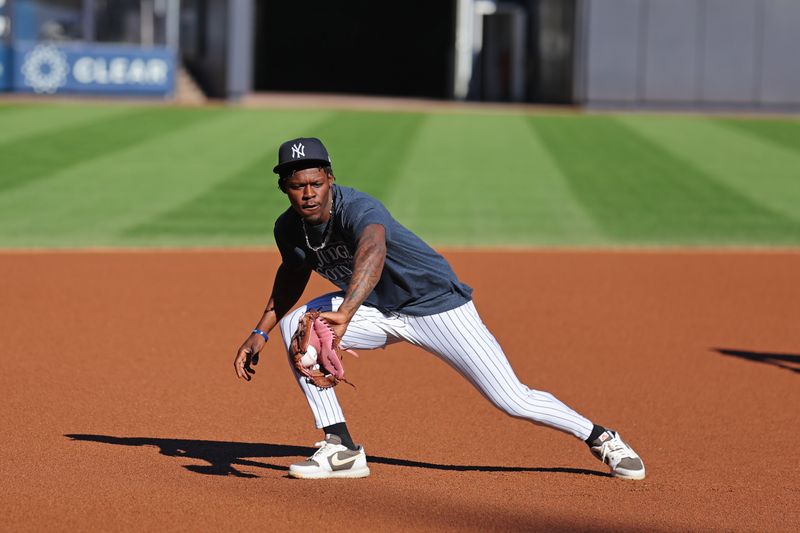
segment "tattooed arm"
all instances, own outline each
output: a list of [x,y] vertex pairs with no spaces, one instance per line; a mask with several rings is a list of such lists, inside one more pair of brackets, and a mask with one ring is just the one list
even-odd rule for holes
[[337,312],[322,313],[322,317],[330,324],[338,337],[342,338],[350,321],[357,310],[370,294],[378,282],[382,273],[386,254],[386,240],[384,227],[379,224],[371,224],[364,229],[358,240],[354,261],[353,275],[346,291],[344,300]]

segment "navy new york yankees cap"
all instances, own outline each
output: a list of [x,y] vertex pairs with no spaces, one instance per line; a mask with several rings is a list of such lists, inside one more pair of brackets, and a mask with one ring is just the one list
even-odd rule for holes
[[332,163],[327,150],[321,141],[317,138],[311,137],[306,139],[301,137],[284,142],[279,148],[278,153],[278,164],[274,167],[273,172],[279,174],[285,171],[303,168],[308,168],[316,164],[323,166],[328,166]]

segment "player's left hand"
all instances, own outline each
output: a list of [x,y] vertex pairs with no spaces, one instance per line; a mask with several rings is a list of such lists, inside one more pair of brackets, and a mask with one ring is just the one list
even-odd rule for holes
[[343,338],[351,319],[352,318],[345,313],[340,311],[333,312],[326,312],[320,313],[320,318],[324,320],[331,328],[340,340]]

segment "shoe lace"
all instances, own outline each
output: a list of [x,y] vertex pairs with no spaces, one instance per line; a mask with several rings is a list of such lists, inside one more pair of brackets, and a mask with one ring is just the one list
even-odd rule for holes
[[619,460],[630,455],[628,452],[628,448],[622,440],[617,437],[615,437],[602,444],[600,449],[601,461],[606,462],[607,458]]
[[324,440],[315,443],[314,446],[319,448],[309,459],[313,459],[320,455],[324,455],[328,448],[331,444]]

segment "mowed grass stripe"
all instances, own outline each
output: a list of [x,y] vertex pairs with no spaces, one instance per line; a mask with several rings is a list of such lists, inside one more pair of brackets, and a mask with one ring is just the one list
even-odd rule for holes
[[639,117],[631,116],[618,119],[639,134],[676,157],[690,164],[704,174],[745,196],[750,200],[795,221],[800,223],[800,152],[750,133],[745,129],[730,126],[729,122],[695,117]]
[[155,219],[126,232],[125,240],[134,241],[167,242],[180,239],[194,242],[204,240],[218,244],[273,244],[272,231],[275,219],[289,206],[286,196],[277,188],[277,176],[271,171],[277,161],[277,148],[281,142],[300,136],[315,136],[323,140],[332,157],[334,171],[339,177],[339,183],[370,191],[377,196],[382,195],[399,163],[405,156],[405,150],[424,116],[381,113],[339,112],[303,126],[295,120],[281,128],[274,128],[265,140],[261,156],[239,172],[231,175],[204,194]]
[[736,119],[717,119],[715,123],[729,127],[747,134],[767,141],[780,147],[788,149],[800,154],[800,121],[788,120]]
[[264,244],[272,244],[272,228],[276,215],[286,207],[277,201],[282,194],[278,190],[270,173],[275,157],[270,149],[270,153],[255,152],[258,157],[244,168],[225,177],[224,181],[206,191],[202,195],[190,198],[182,204],[143,223],[127,229],[120,235],[123,241],[148,244],[169,244],[175,242],[191,241],[195,238],[201,241],[218,244],[227,244],[249,242]]
[[7,143],[0,145],[0,158],[3,162],[3,172],[0,176],[0,192],[20,186],[29,185],[32,181],[49,177],[68,168],[98,157],[107,157],[117,151],[127,149],[138,143],[149,141],[173,131],[185,128],[212,117],[219,115],[219,111],[211,109],[149,108],[133,108],[120,115],[99,118],[91,123],[72,126]]
[[[223,109],[212,118],[195,123],[192,128],[174,131],[68,169],[51,177],[0,195],[0,245],[29,246],[117,245],[123,243],[119,236],[132,227],[138,226],[204,194],[216,184],[251,164],[271,143],[271,131],[317,119],[324,113],[282,112],[268,112],[246,109]],[[168,244],[182,244],[180,240],[173,238]]]
[[755,203],[748,198],[719,183],[693,165],[677,158],[660,146],[646,139],[619,121],[609,117],[535,117],[530,120],[531,126],[537,131],[570,182],[575,194],[586,207],[598,224],[622,243],[645,244],[780,244],[800,242],[800,225]]
[[428,115],[416,113],[357,112],[339,112],[314,130],[314,135],[322,139],[331,154],[334,172],[341,184],[357,188],[385,202],[389,193],[398,177],[398,171],[407,158],[411,145],[427,119]]
[[[279,142],[298,136],[319,136],[329,145],[338,182],[364,190],[383,200],[400,221],[434,244],[521,245],[547,244],[796,245],[800,243],[800,189],[797,185],[800,157],[788,127],[778,140],[728,123],[727,119],[688,117],[534,117],[505,114],[447,114],[261,110],[230,108],[193,109],[87,105],[70,118],[73,107],[49,104],[15,107],[0,115],[0,121],[35,110],[42,123],[0,144],[0,181],[6,179],[11,146],[27,147],[27,156],[12,159],[14,171],[31,172],[30,178],[0,190],[0,246],[193,245],[272,244],[272,223],[288,203],[277,187],[271,170]],[[45,166],[38,160],[41,152],[50,153]]]
[[18,105],[4,107],[5,111],[0,118],[0,144],[12,141],[17,142],[29,137],[65,128],[71,127],[130,112],[130,106],[86,105]]
[[396,217],[426,239],[436,244],[524,245],[537,244],[604,242],[604,238],[567,189],[562,175],[527,124],[525,117],[509,115],[440,114],[431,116],[418,136],[390,199],[389,205]]

